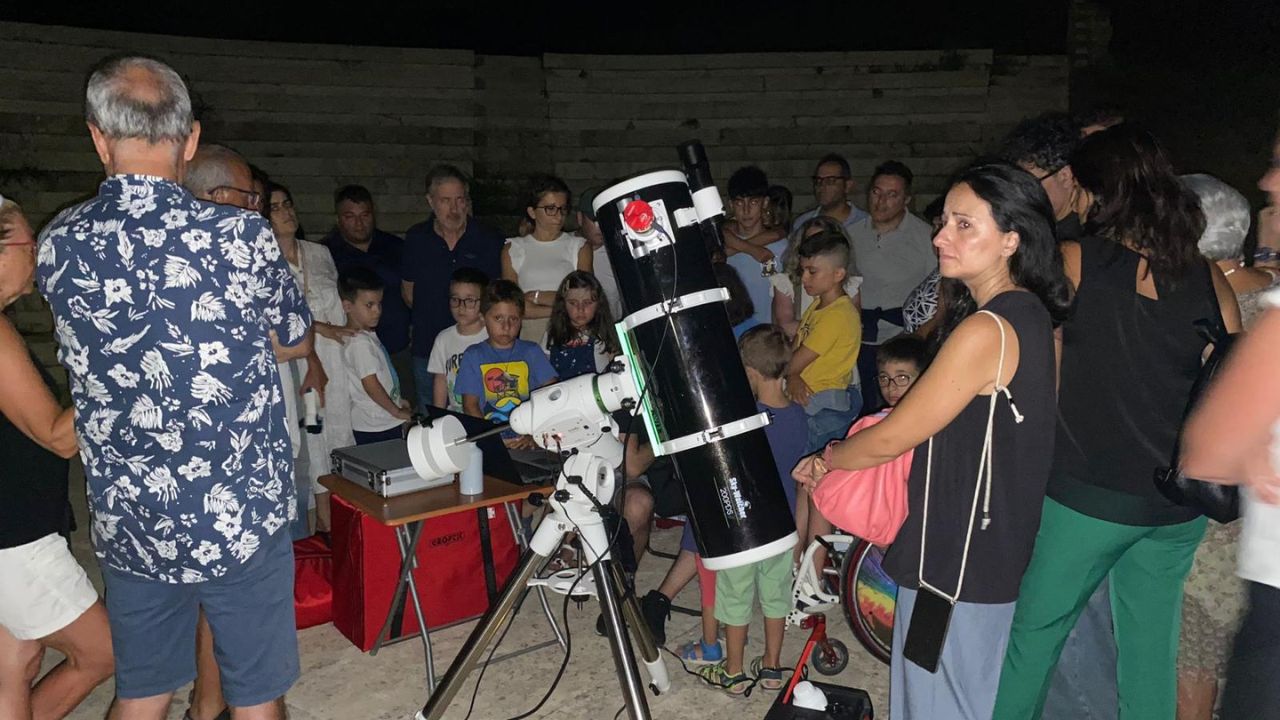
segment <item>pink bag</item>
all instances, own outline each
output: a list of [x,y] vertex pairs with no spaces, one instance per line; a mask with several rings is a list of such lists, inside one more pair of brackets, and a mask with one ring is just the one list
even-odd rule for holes
[[[887,545],[893,542],[908,514],[907,486],[914,451],[909,451],[895,459],[878,466],[859,470],[834,469],[826,473],[813,494],[813,500],[819,512],[836,526],[856,536],[878,545]],[[880,422],[889,412],[885,411],[859,419],[848,431],[848,436]]]

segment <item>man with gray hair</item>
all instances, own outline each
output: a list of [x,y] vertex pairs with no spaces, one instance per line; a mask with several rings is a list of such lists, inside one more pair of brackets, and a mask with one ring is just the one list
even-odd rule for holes
[[433,214],[426,220],[412,227],[405,234],[402,275],[402,297],[411,309],[413,362],[419,409],[432,403],[433,376],[427,369],[435,337],[453,323],[449,302],[450,277],[455,269],[469,267],[482,271],[492,280],[501,277],[501,250],[505,241],[499,234],[470,216],[469,180],[459,168],[447,163],[431,167],[426,180],[426,200]]
[[117,696],[110,719],[163,719],[174,691],[194,678],[197,617],[203,611],[212,629],[225,696],[240,719],[277,720],[284,717],[283,696],[299,673],[292,603],[293,552],[285,527],[295,515],[292,461],[276,362],[309,353],[311,315],[265,220],[258,214],[199,201],[179,185],[200,138],[185,83],[173,69],[152,58],[125,55],[106,58],[91,72],[86,91],[86,122],[106,175],[95,198],[62,212],[41,234],[37,280],[55,315],[60,360],[68,370],[88,488],[93,544],[102,569],[117,672]]

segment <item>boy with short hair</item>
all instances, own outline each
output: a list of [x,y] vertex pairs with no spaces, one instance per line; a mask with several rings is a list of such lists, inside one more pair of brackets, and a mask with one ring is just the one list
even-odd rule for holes
[[858,410],[848,390],[853,377],[861,341],[861,322],[859,314],[844,290],[850,247],[842,232],[824,231],[804,240],[798,248],[801,282],[806,292],[816,299],[801,317],[787,379],[787,394],[804,408],[808,418],[808,453],[820,449],[831,439],[843,437]]
[[879,346],[876,356],[877,370],[877,383],[887,408],[893,408],[902,399],[923,371],[927,363],[927,344],[925,340],[911,335],[900,335]]
[[[754,597],[758,594],[764,617],[765,646],[763,655],[753,659],[748,672],[762,688],[772,691],[781,689],[784,683],[780,656],[786,617],[792,609],[792,552],[787,551],[742,567],[716,572],[714,617],[725,625],[725,661],[699,669],[700,676],[731,694],[740,695],[751,686],[751,678],[744,670],[744,651]],[[788,400],[782,384],[792,356],[784,333],[772,324],[747,330],[738,343],[748,379],[759,410],[770,414],[771,422],[765,429],[778,473],[793,514],[795,510],[796,490],[790,472],[804,452],[807,434],[804,409]]]
[[382,314],[383,281],[372,269],[354,266],[339,276],[339,293],[347,319],[346,327],[357,332],[345,341],[342,351],[350,388],[352,425],[357,445],[402,438],[402,424],[411,417],[408,400],[401,398],[399,381],[387,351],[374,333]]
[[[459,364],[455,390],[461,397],[466,414],[505,424],[514,409],[527,400],[533,390],[555,381],[557,377],[547,357],[536,343],[520,339],[525,304],[523,291],[513,281],[498,279],[489,283],[482,296],[480,306],[488,338],[471,346],[464,352]],[[530,437],[506,433],[503,441],[510,447],[518,449],[533,449],[535,445]]]
[[480,307],[482,295],[490,279],[481,271],[467,266],[453,271],[450,284],[449,305],[455,324],[442,331],[436,336],[428,362],[428,371],[432,374],[434,385],[432,393],[433,405],[455,412],[463,412],[463,402],[461,394],[456,390],[456,380],[461,359],[465,350],[475,343],[486,340],[488,335]]

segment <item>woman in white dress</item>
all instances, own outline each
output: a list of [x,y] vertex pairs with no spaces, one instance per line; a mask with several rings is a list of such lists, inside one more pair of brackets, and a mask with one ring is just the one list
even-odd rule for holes
[[544,174],[533,179],[526,212],[533,223],[533,230],[529,234],[508,239],[501,253],[502,277],[518,284],[525,293],[525,312],[520,338],[538,343],[545,333],[561,281],[573,270],[593,271],[592,249],[581,236],[565,233],[563,229],[570,207],[570,193],[566,184],[558,178]]
[[[322,245],[299,239],[299,226],[290,191],[286,187],[272,183],[269,191],[267,212],[283,255],[287,261],[298,285],[302,289],[314,319],[315,349],[329,379],[325,390],[322,431],[317,434],[303,433],[309,461],[305,479],[316,496],[316,530],[327,530],[329,526],[327,491],[315,481],[328,471],[330,452],[334,449],[355,445],[350,418],[350,402],[343,376],[342,343],[353,332],[345,327],[346,319],[338,293],[336,268],[329,250]],[[295,360],[298,377],[306,376],[306,358]],[[283,380],[287,390],[290,381]],[[282,371],[282,380],[289,374]]]

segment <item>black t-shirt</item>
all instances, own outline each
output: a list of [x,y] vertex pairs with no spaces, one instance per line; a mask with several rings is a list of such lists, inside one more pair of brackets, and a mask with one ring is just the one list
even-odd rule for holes
[[1118,244],[1094,237],[1081,238],[1081,278],[1073,316],[1063,324],[1063,349],[1056,451],[1049,494],[1055,500],[1091,517],[1129,525],[1158,526],[1190,521],[1197,512],[1174,504],[1158,493],[1153,480],[1155,469],[1169,465],[1192,386],[1199,374],[1205,342],[1194,324],[1219,312],[1207,263],[1200,262],[1179,282],[1154,274],[1157,300],[1138,295],[1135,285],[1140,255]]
[[[0,498],[0,550],[20,546],[54,533],[67,534],[71,528],[71,516],[68,495],[68,462],[41,447],[16,428],[6,417],[0,414]],[[53,380],[33,356],[32,360],[46,385],[52,390],[54,386]]]
[[354,267],[368,268],[377,273],[384,283],[382,313],[376,333],[380,341],[389,353],[398,353],[410,343],[410,310],[403,300],[401,288],[404,240],[394,235],[375,228],[367,250],[361,250],[347,243],[336,229],[321,242],[329,248],[337,271],[341,274]]
[[[1019,343],[1019,363],[1009,387],[1014,403],[1024,419],[1018,423],[1004,394],[998,396],[993,429],[993,475],[989,527],[983,531],[981,496],[960,601],[995,604],[1015,601],[1039,526],[1053,448],[1056,405],[1054,394],[1054,356],[1051,320],[1040,300],[1030,292],[1012,291],[996,296],[984,308],[1004,318],[1006,333],[1011,325]],[[971,513],[990,400],[990,396],[977,396],[934,439],[924,579],[944,592],[953,593],[959,580],[961,560]],[[918,588],[925,476],[929,463],[928,440],[915,449],[908,487],[909,514],[882,566],[901,587]],[[994,379],[997,368],[993,362],[989,372]]]

